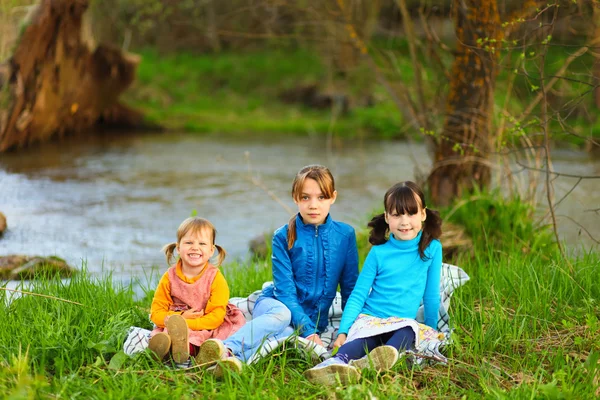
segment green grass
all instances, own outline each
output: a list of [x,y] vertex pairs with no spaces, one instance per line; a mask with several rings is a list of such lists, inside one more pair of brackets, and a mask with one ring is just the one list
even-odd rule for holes
[[[298,86],[323,82],[325,71],[316,54],[300,49],[283,48],[258,50],[246,52],[197,55],[185,54],[160,55],[150,50],[142,52],[142,62],[139,67],[137,81],[124,97],[128,103],[142,110],[150,121],[158,123],[168,128],[205,133],[233,133],[238,134],[257,133],[294,134],[307,135],[331,133],[346,137],[355,137],[365,135],[375,135],[383,137],[401,137],[402,118],[391,101],[385,100],[372,107],[355,107],[349,114],[333,117],[330,109],[312,109],[300,104],[285,104],[279,99],[282,92]],[[360,88],[355,86],[347,89],[348,93],[352,93]]]
[[[249,367],[239,376],[228,376],[221,382],[204,369],[174,370],[155,362],[146,352],[130,358],[121,353],[121,344],[130,325],[150,328],[147,316],[152,292],[148,292],[143,299],[135,302],[132,287],[115,287],[110,276],[97,279],[83,272],[67,282],[46,278],[35,282],[30,290],[47,297],[27,295],[0,309],[0,398],[90,398],[94,399],[167,398],[266,399],[322,398],[356,399],[377,398],[429,398],[592,399],[600,395],[600,284],[600,256],[596,251],[570,256],[572,272],[545,230],[530,223],[531,211],[517,200],[502,200],[495,194],[479,193],[477,197],[467,197],[455,207],[444,211],[453,222],[463,222],[467,231],[475,238],[473,250],[454,261],[472,277],[469,282],[454,293],[450,312],[455,329],[452,345],[447,349],[449,364],[412,369],[401,363],[381,376],[366,370],[358,384],[335,390],[312,385],[301,374],[316,362],[300,349],[281,350]],[[227,264],[223,269],[234,296],[245,296],[270,278],[269,262],[264,259],[245,263]],[[368,247],[361,245],[360,258],[364,259]],[[0,291],[0,301],[5,302],[6,291]]]

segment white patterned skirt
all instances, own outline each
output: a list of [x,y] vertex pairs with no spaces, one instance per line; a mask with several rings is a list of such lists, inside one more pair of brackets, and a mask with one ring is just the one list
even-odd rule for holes
[[395,317],[380,318],[364,314],[360,314],[352,325],[348,333],[346,343],[353,340],[375,336],[386,333],[396,331],[405,327],[410,327],[415,334],[415,341],[414,346],[418,347],[421,341],[426,339],[437,338],[444,335],[434,329],[424,324],[418,323],[415,319]]

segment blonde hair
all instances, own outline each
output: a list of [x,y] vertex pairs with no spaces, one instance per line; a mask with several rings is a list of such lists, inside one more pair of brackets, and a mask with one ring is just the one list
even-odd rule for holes
[[[293,182],[291,194],[293,199],[297,202],[301,201],[302,192],[306,179],[312,179],[316,181],[323,195],[327,199],[334,197],[335,187],[335,182],[333,176],[328,168],[320,165],[309,165],[302,168],[297,174]],[[292,248],[296,239],[296,215],[293,215],[288,222],[288,228],[287,237],[288,249]]]
[[178,244],[185,235],[189,232],[195,233],[200,232],[206,229],[212,232],[212,243],[218,251],[218,256],[216,266],[220,266],[222,263],[226,255],[225,249],[215,243],[216,235],[217,231],[213,224],[204,218],[196,217],[190,217],[183,221],[180,225],[177,231],[177,241],[164,246],[162,250],[165,254],[168,266],[173,264],[171,264],[173,257],[174,251],[177,247]]

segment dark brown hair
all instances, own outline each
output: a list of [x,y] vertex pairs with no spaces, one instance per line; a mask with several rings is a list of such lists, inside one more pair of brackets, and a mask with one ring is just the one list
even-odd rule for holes
[[165,254],[168,265],[170,265],[173,258],[174,250],[176,249],[177,245],[185,235],[189,232],[195,233],[200,232],[206,229],[212,232],[212,243],[218,251],[218,256],[216,266],[220,266],[226,255],[226,251],[219,245],[215,244],[216,234],[217,232],[213,224],[204,218],[196,217],[190,217],[183,221],[180,225],[177,231],[177,241],[164,246],[162,250]]
[[[418,213],[420,208],[426,210],[426,218],[423,224],[422,235],[419,244],[419,253],[422,259],[426,259],[424,251],[434,239],[440,239],[442,232],[441,226],[442,222],[439,212],[426,208],[425,198],[422,190],[414,182],[408,181],[397,183],[388,190],[384,197],[384,210],[389,214],[395,213],[402,214],[414,214]],[[373,217],[368,226],[371,230],[369,237],[369,242],[374,245],[378,245],[387,242],[387,236],[389,232],[389,226],[385,220],[385,215],[383,213]]]
[[[323,195],[327,199],[334,197],[335,187],[335,182],[333,176],[327,167],[319,165],[309,165],[302,168],[297,174],[293,182],[291,194],[293,199],[297,202],[301,201],[302,192],[306,179],[312,179],[316,181]],[[288,222],[288,230],[287,235],[288,249],[292,248],[296,239],[296,215],[293,215]]]

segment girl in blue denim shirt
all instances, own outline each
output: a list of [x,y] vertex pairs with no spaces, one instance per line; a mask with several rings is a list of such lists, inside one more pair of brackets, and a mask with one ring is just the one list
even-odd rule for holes
[[300,211],[285,225],[275,231],[272,243],[272,261],[273,285],[266,287],[257,301],[253,313],[253,319],[234,334],[222,342],[218,340],[208,340],[200,347],[199,362],[221,361],[216,369],[216,374],[221,375],[224,368],[240,372],[243,364],[239,360],[247,360],[257,352],[266,338],[279,339],[290,335],[296,330],[300,336],[323,346],[319,335],[328,326],[328,312],[340,285],[343,308],[350,295],[358,277],[358,257],[355,232],[350,225],[332,220],[329,212],[337,197],[333,176],[325,166],[309,165],[300,170],[293,181],[292,196]]

